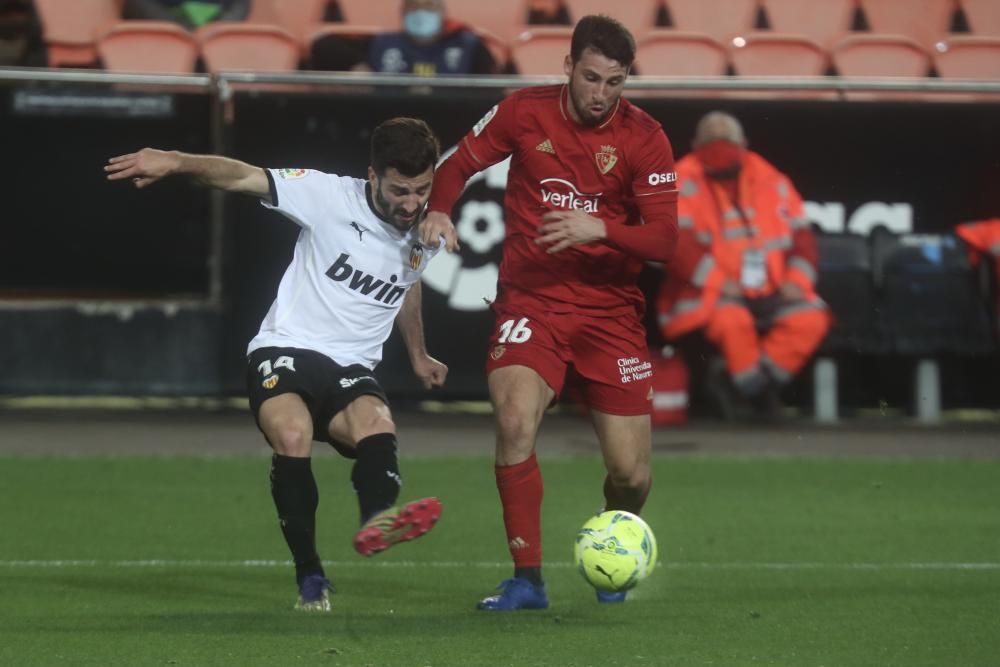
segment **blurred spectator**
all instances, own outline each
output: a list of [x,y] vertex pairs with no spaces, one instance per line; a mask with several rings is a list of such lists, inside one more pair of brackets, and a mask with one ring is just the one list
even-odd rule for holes
[[560,0],[530,0],[528,7],[529,12],[527,24],[570,25],[571,23],[570,18],[567,10]]
[[12,65],[17,66],[45,66],[45,52],[41,37],[40,23],[31,0],[0,0],[0,66]]
[[469,26],[446,18],[443,0],[403,0],[402,7],[403,31],[380,34],[373,40],[367,65],[357,69],[367,69],[383,73],[410,73],[427,76],[443,74],[491,74],[497,72],[497,64],[480,37]]
[[803,367],[824,337],[831,323],[827,307],[814,291],[817,260],[816,240],[804,216],[802,200],[789,179],[761,156],[748,150],[743,128],[735,116],[713,111],[698,121],[693,152],[677,163],[679,240],[676,260],[669,265],[657,307],[662,331],[669,341],[698,329],[721,353],[724,363],[710,364],[706,380],[711,395],[724,417],[732,417],[742,402],[767,415],[774,416],[781,410],[777,391]]
[[168,21],[172,21],[192,30],[212,21],[242,21],[248,16],[252,0],[126,0],[123,10],[123,18]]

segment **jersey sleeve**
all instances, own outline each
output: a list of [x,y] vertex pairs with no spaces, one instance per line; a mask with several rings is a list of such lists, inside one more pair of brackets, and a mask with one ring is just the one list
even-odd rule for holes
[[488,111],[462,139],[457,149],[437,170],[427,210],[450,214],[465,186],[466,181],[473,175],[501,161],[513,153],[516,147],[516,123],[518,100],[517,96],[510,96]]
[[786,281],[794,283],[807,291],[812,290],[818,277],[818,254],[816,240],[804,211],[804,207],[801,197],[788,178],[783,175],[779,181],[778,186],[781,203],[780,214],[785,217],[790,228],[792,242],[791,247],[786,254]]
[[311,229],[317,220],[321,219],[329,209],[332,196],[338,180],[325,173],[309,169],[266,169],[270,190],[270,202],[262,200],[263,205],[281,213],[303,228]]

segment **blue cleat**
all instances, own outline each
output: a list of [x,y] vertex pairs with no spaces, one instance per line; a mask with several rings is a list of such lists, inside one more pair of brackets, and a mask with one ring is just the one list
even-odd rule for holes
[[549,604],[544,585],[535,585],[526,579],[516,578],[510,578],[503,581],[496,589],[501,593],[484,598],[477,605],[478,610],[505,611],[543,609],[548,608]]
[[597,599],[599,603],[623,603],[626,599],[627,591],[605,591],[597,590],[596,593]]
[[328,595],[331,592],[335,592],[333,587],[329,580],[322,574],[314,574],[303,577],[299,582],[299,597],[294,609],[309,612],[328,612],[332,610]]

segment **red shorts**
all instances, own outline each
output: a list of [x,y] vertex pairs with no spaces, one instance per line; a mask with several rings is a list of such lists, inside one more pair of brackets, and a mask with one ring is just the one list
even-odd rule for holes
[[496,321],[486,362],[487,375],[497,368],[521,364],[537,372],[558,396],[562,390],[568,370],[572,370],[579,380],[583,399],[592,408],[612,415],[629,416],[651,413],[652,371],[644,327],[636,315],[603,318],[584,316],[572,313],[543,313],[535,308],[497,302],[494,306]]

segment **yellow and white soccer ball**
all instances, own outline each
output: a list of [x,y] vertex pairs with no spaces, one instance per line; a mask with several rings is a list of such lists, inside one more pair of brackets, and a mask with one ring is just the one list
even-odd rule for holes
[[648,525],[637,515],[621,510],[603,511],[589,519],[577,533],[574,554],[574,562],[581,575],[593,586],[599,590],[608,592],[629,590],[651,574],[655,567],[658,553],[655,537]]

